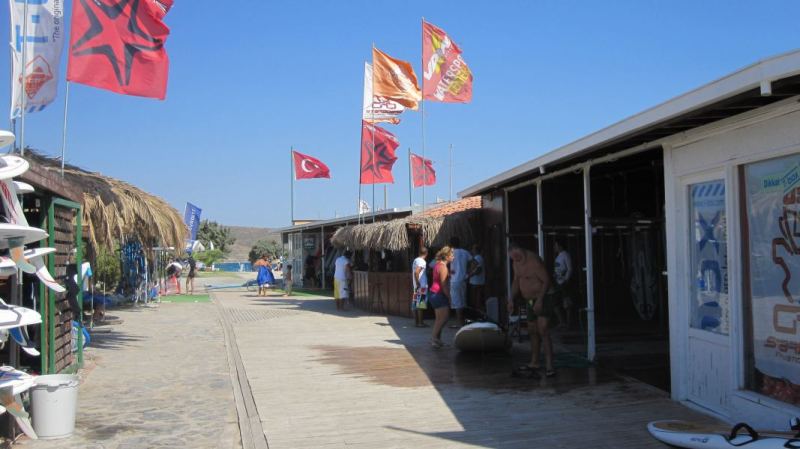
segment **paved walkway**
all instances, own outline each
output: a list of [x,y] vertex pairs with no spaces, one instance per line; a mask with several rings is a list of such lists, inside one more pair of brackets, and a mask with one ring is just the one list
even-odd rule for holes
[[[525,344],[508,354],[463,355],[451,348],[433,350],[428,343],[430,329],[416,329],[409,320],[368,315],[357,311],[336,312],[331,299],[262,297],[246,292],[220,292],[215,295],[235,333],[238,349],[262,426],[270,449],[409,448],[576,448],[661,448],[645,431],[647,421],[658,419],[701,417],[669,399],[663,392],[638,382],[617,377],[610,373],[584,366],[578,357],[561,356],[558,377],[537,382],[510,378],[510,367],[529,358]],[[444,337],[445,342],[452,338],[451,330]]]
[[109,311],[109,315],[117,316],[123,320],[122,324],[98,327],[91,348],[87,350],[86,369],[81,372],[82,380],[79,393],[79,405],[75,435],[68,439],[45,441],[23,441],[19,446],[27,449],[98,448],[138,449],[146,448],[240,448],[240,438],[224,336],[216,306],[212,302],[200,303],[162,303],[156,308],[133,308]]

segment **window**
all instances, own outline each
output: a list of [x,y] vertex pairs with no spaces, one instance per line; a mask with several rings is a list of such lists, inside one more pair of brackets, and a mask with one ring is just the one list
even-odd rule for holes
[[729,331],[728,268],[727,261],[727,236],[724,179],[689,185],[689,205],[691,221],[690,232],[690,267],[691,271],[690,284],[690,324],[692,328],[727,335]]
[[746,238],[743,254],[747,276],[745,280],[745,314],[747,349],[746,366],[747,388],[785,402],[800,405],[800,293],[800,202],[800,154],[746,165],[743,170],[746,214],[743,218],[743,233]]

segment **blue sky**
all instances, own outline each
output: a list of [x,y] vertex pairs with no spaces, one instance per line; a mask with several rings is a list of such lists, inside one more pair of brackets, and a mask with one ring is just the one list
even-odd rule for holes
[[[332,180],[299,181],[295,185],[295,217],[317,219],[356,213],[363,62],[370,58],[371,43],[393,56],[410,61],[420,74],[421,16],[445,30],[461,46],[475,78],[472,104],[425,103],[426,154],[435,161],[440,183],[427,191],[426,198],[448,198],[448,145],[454,145],[454,192],[753,62],[800,47],[800,3],[793,1],[678,1],[631,0],[610,2],[558,1],[257,1],[177,0],[166,21],[173,31],[167,43],[171,66],[166,102],[129,97],[74,84],[71,89],[67,161],[125,180],[162,197],[181,211],[186,200],[203,207],[203,216],[229,225],[276,227],[289,224],[289,146],[325,161],[331,169]],[[408,206],[407,148],[420,153],[422,142],[419,112],[408,112],[399,126],[386,126],[400,138],[402,152],[394,171],[396,183],[388,187],[389,207]],[[26,143],[51,155],[60,153],[63,95],[45,111],[27,116]],[[9,89],[0,89],[0,106],[8,110]],[[9,58],[0,58],[0,73],[9,73]],[[1,8],[0,19],[8,31],[8,9]],[[378,203],[382,206],[382,187],[378,187]],[[371,187],[366,187],[365,196],[371,202]],[[422,201],[419,188],[414,202]]]

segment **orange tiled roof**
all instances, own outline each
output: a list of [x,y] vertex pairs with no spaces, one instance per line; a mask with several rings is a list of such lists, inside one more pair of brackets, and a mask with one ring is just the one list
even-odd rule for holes
[[472,196],[455,201],[446,203],[442,205],[438,205],[419,214],[419,216],[430,217],[444,217],[455,213],[473,209],[478,209],[482,207],[482,198],[479,196]]

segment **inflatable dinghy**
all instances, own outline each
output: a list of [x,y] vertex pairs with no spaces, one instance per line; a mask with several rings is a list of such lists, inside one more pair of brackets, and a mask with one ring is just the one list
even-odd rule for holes
[[479,351],[483,352],[488,351],[504,350],[510,346],[510,340],[506,338],[506,334],[497,324],[489,322],[476,322],[465,325],[458,330],[454,338],[454,346],[461,351]]
[[[743,447],[749,449],[767,449],[800,448],[800,438],[795,432],[767,431],[757,431],[745,424],[738,424],[731,429],[719,426],[699,424],[683,421],[658,421],[648,424],[648,430],[653,437],[661,442],[675,447],[693,449],[730,449],[738,447]],[[792,428],[796,428],[796,419]]]

